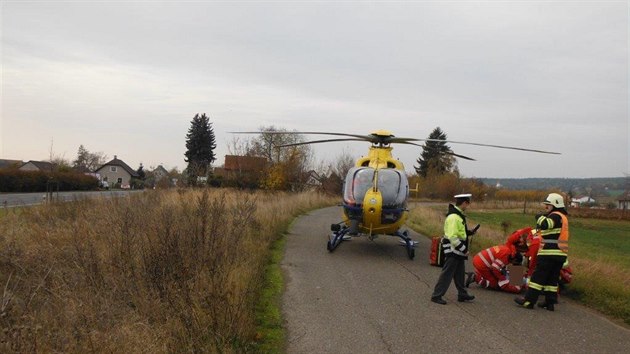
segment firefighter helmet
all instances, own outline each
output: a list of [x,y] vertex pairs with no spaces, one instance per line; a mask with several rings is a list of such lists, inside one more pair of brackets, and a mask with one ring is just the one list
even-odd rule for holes
[[565,207],[564,203],[564,199],[563,196],[557,193],[550,193],[547,197],[543,204],[551,205],[556,208],[563,208]]

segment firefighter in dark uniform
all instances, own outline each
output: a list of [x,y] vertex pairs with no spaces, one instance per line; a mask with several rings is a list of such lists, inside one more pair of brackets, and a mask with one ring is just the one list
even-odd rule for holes
[[477,226],[473,232],[467,228],[466,219],[464,212],[470,204],[471,194],[461,194],[454,196],[456,201],[455,205],[449,204],[448,210],[444,225],[444,235],[442,241],[442,246],[445,257],[443,268],[431,297],[431,301],[440,304],[445,305],[447,302],[442,298],[448,289],[453,279],[458,292],[458,301],[462,302],[474,300],[474,296],[468,294],[465,284],[465,263],[468,257],[470,237],[476,232]]
[[537,305],[550,311],[554,311],[554,306],[557,302],[558,286],[560,273],[568,255],[569,227],[563,196],[556,193],[550,193],[543,203],[546,209],[546,214],[542,215],[537,215],[537,228],[542,238],[542,243],[537,255],[537,262],[536,267],[528,285],[528,290],[524,297],[518,297],[514,299],[517,304],[531,310],[541,294],[544,294],[545,300]]

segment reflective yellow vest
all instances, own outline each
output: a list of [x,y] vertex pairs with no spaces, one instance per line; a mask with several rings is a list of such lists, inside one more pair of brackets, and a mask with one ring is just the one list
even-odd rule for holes
[[[539,230],[539,233],[542,237],[542,247],[538,250],[538,255],[552,255],[567,256],[569,247],[569,239],[568,218],[560,212],[555,211],[550,214],[556,214],[560,216],[562,221],[562,224],[560,228],[556,228],[551,219],[547,218],[548,226],[552,226],[550,228],[543,230]],[[545,238],[555,234],[559,235],[557,239],[553,238]],[[550,246],[555,244],[557,247]],[[549,225],[550,221],[552,225]]]

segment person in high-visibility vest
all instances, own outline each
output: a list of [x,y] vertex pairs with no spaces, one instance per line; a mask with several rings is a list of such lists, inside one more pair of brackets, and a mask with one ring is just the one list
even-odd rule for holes
[[471,203],[471,194],[459,194],[454,196],[456,202],[455,205],[449,204],[447,215],[444,224],[444,235],[442,239],[442,247],[444,252],[445,258],[443,267],[431,297],[431,301],[438,304],[445,305],[448,303],[443,299],[452,281],[455,285],[458,293],[457,301],[461,302],[472,301],[475,297],[467,292],[465,285],[465,264],[469,253],[470,239],[475,233],[479,226],[478,224],[472,231],[468,229],[464,212]]
[[541,238],[541,246],[537,255],[537,263],[533,274],[528,284],[528,289],[524,297],[518,297],[514,299],[517,304],[525,308],[532,309],[541,294],[544,294],[545,301],[537,305],[550,311],[554,311],[554,306],[557,302],[558,284],[561,270],[568,256],[569,224],[563,196],[556,193],[550,193],[543,203],[547,213],[542,215],[537,215],[537,225]]
[[[528,249],[523,255],[528,264],[528,270],[526,275],[527,281],[533,274],[536,267],[538,251],[540,247],[542,238],[539,234],[538,236],[535,232],[527,237],[527,243]],[[572,279],[572,269],[569,265],[568,256],[563,265],[560,273],[559,282],[559,293],[565,285],[570,283]]]

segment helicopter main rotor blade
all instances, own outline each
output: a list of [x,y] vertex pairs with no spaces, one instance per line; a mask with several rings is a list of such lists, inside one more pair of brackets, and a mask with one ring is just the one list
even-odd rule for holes
[[[350,137],[357,141],[368,141],[373,143],[386,144],[396,143],[407,144],[411,144],[412,141],[422,141],[443,142],[447,143],[471,145],[497,148],[531,152],[539,153],[560,155],[562,153],[540,150],[509,146],[489,144],[469,142],[437,139],[429,139],[406,138],[373,134],[369,135],[362,135],[342,133],[306,131],[302,132],[288,132],[270,131],[268,132],[262,131],[250,132],[231,132],[229,133],[244,134],[314,134]],[[330,141],[345,141],[343,140],[333,140]],[[321,142],[326,142],[326,140],[322,140]]]
[[364,139],[354,138],[355,139],[345,138],[343,139],[331,139],[319,140],[303,142],[287,144],[279,145],[274,146],[277,147],[286,147],[303,145],[320,143],[333,142],[354,141],[365,141]]
[[339,136],[343,136],[357,138],[363,140],[371,141],[371,137],[367,135],[349,134],[344,133],[324,132],[297,132],[293,131],[289,132],[273,131],[258,131],[254,132],[230,132],[228,133],[241,134],[315,134],[324,135]]
[[409,142],[412,141],[422,141],[422,139],[413,138],[409,138],[393,137],[387,140],[390,143],[400,143],[404,144]]
[[426,141],[441,142],[445,142],[457,144],[462,144],[480,146],[491,147],[505,149],[533,152],[539,153],[550,154],[560,155],[562,153],[556,152],[545,151],[543,150],[531,149],[516,147],[499,145],[487,144],[467,142],[447,140],[437,139],[418,139],[418,141]]
[[[468,156],[458,154],[451,152],[440,152],[449,155],[472,161],[476,161],[476,159],[468,157]],[[418,146],[424,148],[427,146],[419,144],[408,142],[409,141],[405,142],[400,142],[398,143],[411,145]]]

